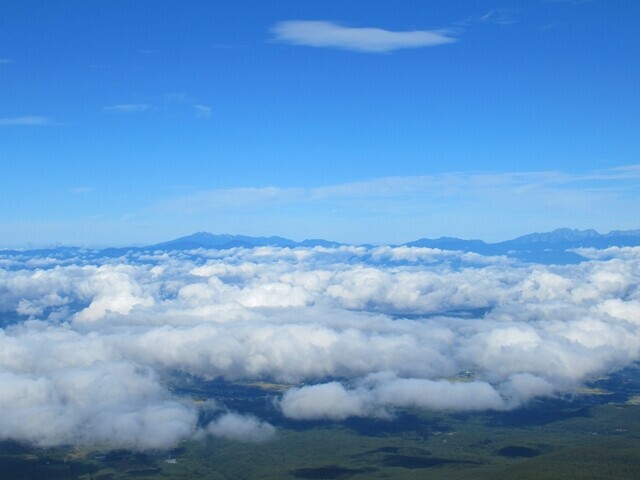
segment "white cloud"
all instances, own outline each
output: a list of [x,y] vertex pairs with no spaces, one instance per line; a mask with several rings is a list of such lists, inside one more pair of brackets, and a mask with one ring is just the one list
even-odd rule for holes
[[211,108],[205,105],[199,104],[195,104],[191,106],[194,108],[196,112],[196,116],[202,118],[207,118],[211,117]]
[[383,374],[366,378],[358,387],[348,390],[342,384],[335,382],[289,389],[283,396],[279,406],[286,417],[294,419],[319,419],[342,420],[354,416],[387,416],[387,408],[418,408],[432,410],[466,411],[496,409],[501,410],[506,408],[505,402],[498,392],[488,382],[459,382],[413,378],[398,378],[393,375]]
[[279,22],[271,29],[275,39],[281,42],[305,46],[335,48],[370,53],[386,53],[401,49],[427,47],[456,42],[455,38],[448,36],[448,32],[444,30],[391,31],[378,28],[365,28],[349,27],[326,21],[309,21],[295,20]]
[[139,113],[147,111],[152,107],[147,104],[120,104],[116,105],[103,107],[103,111],[113,113]]
[[527,373],[518,373],[512,375],[501,387],[501,392],[505,399],[507,406],[518,406],[523,403],[525,403],[532,398],[552,396],[556,389],[551,383],[543,378]]
[[322,384],[290,389],[283,395],[280,406],[285,416],[295,419],[320,419],[343,420],[349,417],[369,415],[371,401],[367,391],[348,391],[338,381]]
[[261,443],[272,439],[276,433],[276,428],[267,422],[261,421],[255,417],[250,415],[242,415],[235,413],[226,413],[209,423],[206,428],[206,432],[211,435],[217,437],[235,441]]
[[103,266],[98,268],[84,287],[91,292],[92,298],[91,304],[74,315],[75,322],[91,322],[102,319],[109,313],[128,314],[135,306],[152,306],[156,300],[149,293],[145,292],[145,288],[138,284],[132,276],[136,270],[126,266],[107,267]]
[[108,362],[55,370],[46,374],[35,372],[29,374],[0,371],[0,437],[32,442],[40,446],[54,446],[63,444],[100,445],[141,450],[172,447],[180,439],[194,435],[197,415],[195,408],[170,397],[158,383],[152,372],[125,362]]
[[51,125],[51,122],[49,118],[41,116],[27,115],[23,116],[8,118],[0,118],[0,126],[38,126]]
[[478,18],[478,21],[494,23],[501,25],[509,25],[515,23],[514,15],[512,10],[500,8],[496,8],[498,9],[493,9]]
[[211,107],[203,104],[193,103],[189,96],[185,93],[170,93],[164,95],[152,103],[131,103],[106,106],[102,108],[103,112],[122,114],[132,114],[150,112],[161,115],[182,116],[188,116],[200,118],[207,118],[211,117]]
[[207,426],[197,424],[198,408],[190,399],[173,395],[162,380],[162,371],[186,372],[207,379],[223,377],[231,381],[263,378],[293,385],[278,401],[282,414],[290,418],[340,420],[354,416],[391,416],[395,408],[466,411],[515,408],[536,398],[561,394],[595,377],[640,360],[640,248],[608,249],[580,264],[563,266],[526,265],[491,257],[471,258],[461,253],[403,247],[267,248],[188,252],[134,252],[119,258],[98,259],[83,251],[75,258],[0,254],[0,311],[24,316],[21,322],[0,331],[0,436],[44,444],[104,444],[138,449],[161,448],[202,432],[239,441],[261,441],[273,436],[273,426],[239,412],[222,414]]
[[374,390],[377,402],[386,405],[397,407],[405,407],[435,410],[471,411],[478,410],[500,409],[504,408],[503,400],[493,386],[484,381],[462,382],[456,381],[420,379],[411,378],[409,379],[393,379],[375,386]]

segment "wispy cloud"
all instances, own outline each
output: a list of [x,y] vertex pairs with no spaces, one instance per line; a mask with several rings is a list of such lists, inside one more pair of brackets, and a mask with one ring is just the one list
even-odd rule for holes
[[0,58],[0,65],[5,64],[9,64],[14,62],[10,59],[6,58]]
[[200,118],[209,118],[211,115],[211,108],[205,105],[199,104],[195,104],[191,106],[194,108],[196,112],[196,116]]
[[163,200],[154,207],[154,211],[173,213],[181,212],[186,213],[194,213],[219,210],[251,208],[263,205],[285,204],[293,202],[304,201],[309,198],[309,190],[300,188],[253,187],[239,188],[204,190],[181,196]]
[[14,117],[8,118],[0,118],[0,126],[38,126],[51,125],[51,122],[49,118],[42,116],[25,115],[25,116]]
[[509,25],[515,23],[513,12],[508,9],[497,8],[489,11],[485,14],[478,18],[480,21],[494,23],[501,25]]
[[120,104],[116,105],[103,107],[103,111],[107,112],[116,113],[139,113],[147,111],[150,109],[150,105],[146,104]]
[[450,37],[448,30],[429,30],[395,31],[369,27],[365,28],[357,27],[349,27],[326,21],[313,21],[291,20],[277,23],[272,29],[275,40],[288,44],[316,47],[334,48],[369,53],[386,53],[401,49],[426,47],[430,47],[455,42],[456,38]]
[[571,174],[554,171],[487,173],[473,173],[455,172],[429,176],[387,177],[311,188],[289,187],[252,187],[225,189],[203,190],[163,202],[164,207],[181,211],[199,211],[213,209],[241,208],[263,205],[267,202],[276,203],[332,201],[353,199],[428,198],[465,198],[488,195],[495,197],[501,195],[543,195],[551,190],[559,191],[626,191],[629,182],[636,184],[640,179],[640,164],[578,174]]
[[102,111],[106,113],[121,114],[137,114],[146,113],[169,116],[176,116],[204,118],[209,118],[211,115],[211,108],[201,103],[197,103],[185,93],[181,92],[175,93],[167,93],[149,103],[126,103],[113,105],[102,107]]
[[159,109],[169,113],[188,115],[192,115],[195,113],[196,118],[209,118],[211,115],[211,108],[207,105],[198,102],[185,92],[172,92],[163,95],[160,101]]
[[[377,178],[346,183],[313,187],[285,187],[273,186],[202,190],[160,199],[148,208],[138,212],[141,217],[174,215],[182,221],[189,217],[195,222],[214,222],[236,230],[239,225],[250,223],[256,228],[291,232],[291,224],[301,225],[299,235],[342,235],[342,239],[372,240],[390,242],[406,241],[417,235],[424,235],[424,224],[433,235],[444,234],[493,240],[508,238],[534,230],[546,230],[569,225],[575,228],[637,228],[637,210],[640,206],[640,171],[636,165],[621,168],[577,173],[552,171],[524,172],[457,172],[422,176]],[[611,211],[620,212],[612,223]]]

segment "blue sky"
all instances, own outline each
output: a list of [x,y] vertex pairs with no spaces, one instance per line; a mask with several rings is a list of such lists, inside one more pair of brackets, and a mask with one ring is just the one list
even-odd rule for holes
[[640,45],[636,26],[640,5],[632,1],[420,1],[364,2],[117,0],[65,1],[3,0],[0,15],[0,247],[35,246],[60,243],[92,246],[151,243],[198,231],[387,243],[446,235],[497,240],[556,227],[595,228],[602,230],[640,228],[640,141]]

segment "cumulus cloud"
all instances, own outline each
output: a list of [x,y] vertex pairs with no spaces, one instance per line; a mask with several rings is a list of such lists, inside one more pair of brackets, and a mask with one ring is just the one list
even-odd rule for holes
[[56,369],[48,371],[13,372],[7,369],[0,372],[0,438],[28,441],[40,446],[53,446],[63,444],[92,445],[138,449],[155,449],[171,447],[179,440],[193,434],[197,420],[196,410],[167,394],[150,370],[137,367],[127,362],[97,362],[90,365]]
[[294,419],[319,419],[342,420],[354,416],[388,416],[387,408],[418,408],[432,410],[468,411],[493,409],[501,410],[506,408],[506,404],[495,388],[488,383],[479,381],[467,382],[413,378],[398,378],[393,375],[393,374],[372,375],[361,381],[356,388],[348,389],[338,382],[334,382],[289,389],[283,396],[279,406],[285,416]]
[[225,413],[207,425],[206,432],[212,436],[235,441],[261,443],[272,439],[276,432],[275,428],[267,422],[261,421],[255,417],[250,415],[242,415],[235,413]]
[[577,265],[553,266],[518,263],[512,260],[431,249],[401,247],[263,248],[178,252],[130,252],[118,258],[102,257],[95,251],[35,256],[18,253],[0,253],[0,312],[4,327],[0,331],[0,437],[30,441],[42,446],[63,444],[108,445],[139,449],[163,448],[202,432],[237,441],[264,441],[274,434],[273,426],[243,412],[225,412],[206,425],[198,425],[200,405],[188,397],[172,394],[165,373],[190,374],[206,380],[221,377],[230,381],[263,379],[292,385],[276,402],[282,414],[291,419],[341,420],[355,416],[387,416],[402,408],[465,411],[512,409],[538,398],[562,394],[589,380],[640,360],[640,247],[588,251],[589,258]]
[[370,53],[386,53],[401,49],[411,48],[428,47],[455,42],[455,38],[448,36],[448,31],[440,30],[392,31],[379,28],[367,28],[349,27],[326,21],[312,21],[295,20],[280,22],[273,26],[272,31],[276,40],[285,43],[316,47],[337,48],[347,50]]
[[295,419],[319,419],[342,420],[352,416],[363,416],[369,413],[371,402],[367,391],[356,390],[348,391],[339,381],[322,384],[290,389],[283,396],[280,406],[285,416]]
[[374,392],[379,403],[399,407],[409,407],[433,410],[444,410],[463,411],[497,409],[503,409],[503,400],[492,385],[484,381],[461,382],[457,381],[420,379],[394,379],[375,386]]

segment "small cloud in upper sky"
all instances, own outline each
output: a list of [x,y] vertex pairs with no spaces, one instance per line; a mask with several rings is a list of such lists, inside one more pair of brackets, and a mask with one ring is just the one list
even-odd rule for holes
[[317,47],[337,48],[347,50],[370,53],[385,53],[407,48],[414,48],[435,46],[455,42],[455,38],[448,36],[446,30],[429,30],[395,31],[369,27],[365,28],[349,27],[326,21],[307,21],[295,20],[279,22],[272,29],[275,40],[290,44]]
[[193,102],[186,93],[179,92],[165,94],[151,103],[129,103],[119,104],[102,107],[102,111],[107,113],[128,114],[133,114],[150,112],[172,116],[194,116],[198,118],[209,118],[211,115],[211,108],[206,105]]
[[150,105],[146,104],[120,104],[116,105],[103,107],[103,111],[107,112],[118,113],[140,113],[149,110]]
[[485,22],[489,22],[498,24],[503,25],[507,25],[515,23],[512,11],[507,9],[493,9],[488,12],[480,17],[479,20]]
[[196,112],[196,116],[200,118],[209,118],[211,115],[211,108],[205,105],[197,104],[192,105]]
[[0,58],[0,65],[5,64],[9,64],[14,62],[10,59],[6,58]]
[[0,118],[0,126],[35,126],[50,125],[51,121],[47,117],[39,116],[27,115],[22,116],[7,118]]

